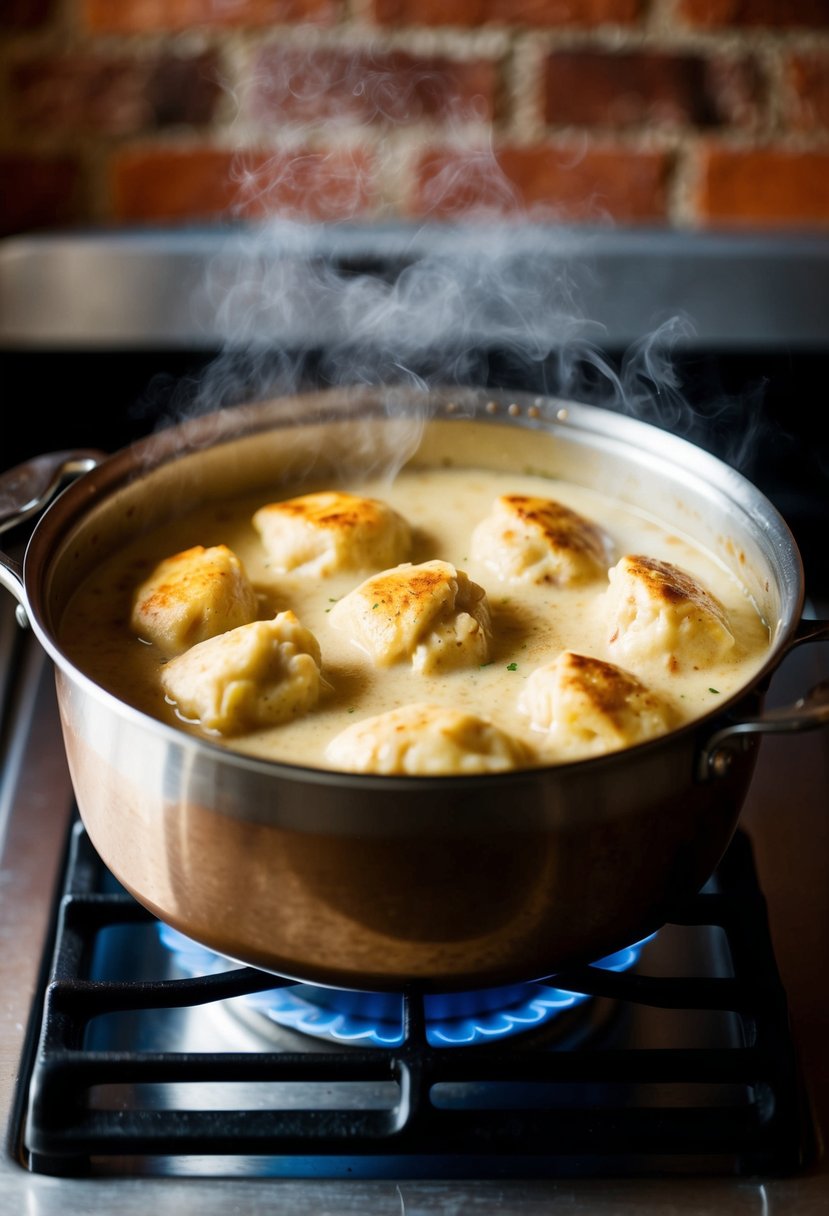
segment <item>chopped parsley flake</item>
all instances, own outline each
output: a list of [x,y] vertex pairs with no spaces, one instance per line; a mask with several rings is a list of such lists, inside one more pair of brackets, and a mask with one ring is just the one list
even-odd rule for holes
[[516,662],[511,662],[513,663],[508,664],[506,669],[509,671],[516,671],[518,666]]
[[715,688],[711,687],[709,687],[708,691],[713,694],[719,694],[719,690]]

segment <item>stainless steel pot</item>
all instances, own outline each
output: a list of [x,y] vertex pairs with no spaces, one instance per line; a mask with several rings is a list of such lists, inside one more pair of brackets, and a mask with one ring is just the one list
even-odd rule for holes
[[[478,392],[359,390],[312,393],[239,408],[182,423],[116,454],[58,453],[7,474],[0,484],[0,530],[42,512],[20,560],[0,554],[0,580],[19,601],[18,618],[31,626],[53,662],[66,751],[81,817],[104,862],[135,897],[171,926],[229,958],[312,983],[386,991],[412,985],[443,991],[540,978],[620,949],[661,926],[682,897],[699,889],[713,872],[735,830],[764,732],[801,730],[829,723],[829,692],[822,686],[787,710],[762,713],[770,675],[797,643],[829,638],[829,623],[803,619],[803,570],[795,541],[776,509],[750,482],[710,454],[651,425],[575,402]],[[749,686],[697,721],[658,739],[597,759],[500,775],[434,778],[342,774],[252,759],[149,718],[98,687],[68,661],[58,641],[61,615],[77,581],[124,541],[194,503],[267,486],[308,469],[333,479],[364,470],[367,460],[400,465],[414,453],[479,466],[536,470],[594,487],[646,509],[698,538],[741,576],[770,625],[772,640],[766,664]]]

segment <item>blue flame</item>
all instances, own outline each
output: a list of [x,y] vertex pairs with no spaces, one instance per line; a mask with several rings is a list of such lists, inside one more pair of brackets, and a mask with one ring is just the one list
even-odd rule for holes
[[[398,994],[335,989],[298,983],[248,995],[241,1000],[280,1026],[337,1043],[390,1047],[399,1046],[404,1040],[403,997]],[[427,1040],[433,1046],[456,1046],[482,1043],[544,1025],[564,1011],[592,999],[586,994],[559,989],[541,981],[459,993],[427,994],[423,997]],[[172,951],[180,968],[192,977],[227,970],[228,961],[166,925],[158,925],[161,942]],[[657,935],[653,934],[593,964],[598,968],[620,972],[634,968],[645,945]]]

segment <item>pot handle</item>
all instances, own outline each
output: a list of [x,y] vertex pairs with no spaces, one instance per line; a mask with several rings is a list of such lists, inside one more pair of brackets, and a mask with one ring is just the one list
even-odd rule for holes
[[[93,469],[105,459],[105,453],[89,449],[52,452],[36,457],[0,475],[0,535],[22,524],[40,514],[67,484]],[[0,550],[0,585],[5,587],[17,598],[19,605],[17,616],[19,623],[26,625],[22,571],[20,563]]]
[[[771,710],[757,717],[747,718],[729,725],[716,732],[707,742],[699,757],[698,778],[702,780],[725,776],[736,753],[747,746],[750,736],[759,734],[800,732],[829,725],[829,680],[824,680],[816,685],[794,703]],[[829,641],[829,620],[808,620],[800,621],[789,648],[805,642]]]

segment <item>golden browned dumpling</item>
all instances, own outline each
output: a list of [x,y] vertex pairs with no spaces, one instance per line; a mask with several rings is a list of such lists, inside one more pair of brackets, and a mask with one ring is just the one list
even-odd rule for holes
[[604,576],[612,557],[612,543],[602,529],[570,508],[554,500],[523,495],[504,495],[495,500],[491,513],[476,526],[471,536],[470,555],[493,570],[501,580],[516,583],[572,585]]
[[486,718],[450,707],[416,703],[353,723],[333,739],[328,745],[325,758],[332,766],[350,771],[418,775],[464,774],[498,772],[532,764],[535,755],[524,742],[504,732]]
[[207,729],[227,734],[279,724],[312,710],[317,703],[323,683],[320,670],[320,648],[314,635],[302,626],[292,611],[285,611],[268,621],[252,622],[201,643],[167,663],[162,670],[161,681],[165,693],[185,720],[196,722]]
[[552,662],[535,670],[529,677],[519,698],[519,706],[528,716],[534,728],[547,732],[549,744],[575,758],[618,750],[664,733],[671,728],[672,713],[668,705],[630,673],[609,662],[565,650]]
[[135,592],[131,615],[131,627],[138,636],[157,645],[167,655],[176,655],[193,645],[254,620],[258,613],[257,596],[237,556],[224,543],[207,548],[198,545],[162,560]]
[[692,575],[667,562],[641,555],[626,555],[608,573],[610,586],[606,594],[609,645],[612,651],[630,661],[663,663],[672,671],[678,671],[681,666],[705,667],[723,658],[735,646],[726,611],[716,598]]
[[342,570],[381,569],[403,560],[410,552],[411,534],[408,522],[384,502],[339,491],[323,491],[265,505],[254,513],[253,522],[267,551],[270,564],[276,571],[326,575]]
[[350,635],[355,644],[367,654],[377,666],[384,667],[408,659],[416,670],[425,673],[488,662],[491,638],[491,613],[484,589],[450,563],[438,559],[418,564],[404,563],[370,577],[339,601],[330,612],[331,625]]

